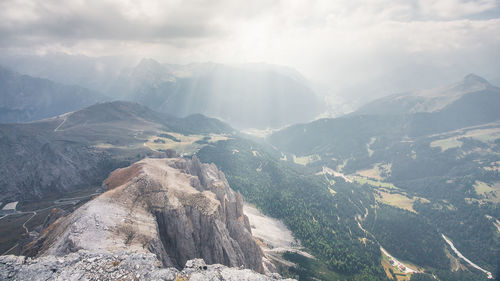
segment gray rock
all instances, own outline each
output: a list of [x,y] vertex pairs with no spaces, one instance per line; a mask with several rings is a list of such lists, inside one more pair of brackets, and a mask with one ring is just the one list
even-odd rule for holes
[[150,253],[146,254],[140,253],[122,252],[113,254],[107,253],[96,254],[85,251],[79,251],[62,257],[46,256],[34,259],[27,259],[21,256],[0,256],[0,280],[30,280],[34,281],[57,280],[65,281],[80,280],[120,280],[124,281],[147,280],[188,280],[192,281],[221,280],[243,280],[254,281],[283,280],[278,276],[268,277],[247,269],[229,268],[220,264],[208,265],[201,259],[191,260],[186,263],[186,267],[181,272],[175,268],[163,268],[159,267],[156,256]]

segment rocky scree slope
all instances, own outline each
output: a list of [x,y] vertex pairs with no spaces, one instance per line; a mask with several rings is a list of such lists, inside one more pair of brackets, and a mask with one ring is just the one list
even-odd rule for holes
[[181,269],[189,259],[201,258],[209,264],[219,263],[232,267],[244,267],[263,273],[270,273],[274,267],[266,261],[260,248],[253,239],[248,219],[243,213],[243,201],[241,196],[230,188],[224,175],[214,164],[202,164],[195,156],[193,159],[175,158],[154,159],[146,158],[126,168],[119,169],[112,173],[104,184],[109,190],[82,206],[70,215],[59,219],[44,231],[39,238],[27,246],[26,252],[27,256],[63,256],[83,250],[93,253],[113,253],[126,252],[146,254],[154,253],[163,266]]

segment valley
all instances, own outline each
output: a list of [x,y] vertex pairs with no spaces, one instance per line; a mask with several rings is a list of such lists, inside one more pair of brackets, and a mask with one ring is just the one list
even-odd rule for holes
[[[481,121],[461,121],[454,109],[460,104],[461,110],[467,110],[461,99],[456,97],[451,104],[433,112],[404,114],[389,112],[366,113],[362,110],[349,116],[333,119],[321,119],[308,124],[295,125],[273,133],[267,139],[286,155],[293,154],[298,158],[317,153],[319,161],[304,163],[305,169],[323,176],[334,192],[339,181],[350,182],[367,187],[374,203],[360,202],[363,207],[369,210],[368,218],[362,222],[363,228],[369,231],[394,257],[411,262],[440,279],[465,278],[457,280],[480,278],[477,269],[462,260],[462,269],[451,274],[443,274],[449,262],[445,254],[446,244],[438,234],[444,232],[454,236],[453,241],[466,251],[474,263],[491,271],[497,267],[499,240],[495,225],[489,219],[477,219],[492,212],[499,217],[497,187],[500,176],[496,168],[499,157],[499,123],[494,118]],[[500,91],[482,80],[474,78],[470,85],[467,76],[462,84],[455,84],[456,89],[472,89],[463,98],[470,100],[475,96],[478,88],[491,90],[491,102],[496,104]],[[431,126],[425,120],[433,120],[439,118],[440,125],[431,130],[422,131],[419,126]],[[477,109],[478,104],[471,104],[471,112]],[[483,99],[483,93],[479,91],[476,98]],[[426,243],[425,252],[417,248]],[[424,263],[432,258],[436,258],[430,263]],[[430,250],[430,242],[435,250]],[[478,228],[481,234],[476,237]]]
[[[254,207],[246,206],[256,241],[283,276],[308,280],[318,279],[323,280],[351,279],[356,280],[412,280],[416,278],[436,278],[440,280],[481,280],[489,277],[459,256],[440,235],[446,232],[456,248],[462,249],[473,264],[489,272],[494,272],[499,242],[496,220],[500,215],[497,205],[498,161],[498,121],[471,126],[468,122],[460,128],[423,134],[417,128],[420,121],[415,115],[400,117],[352,115],[333,119],[323,119],[274,131],[263,138],[242,134],[220,121],[200,115],[179,118],[155,112],[138,104],[123,102],[112,102],[99,104],[53,118],[26,124],[0,125],[4,159],[11,161],[3,168],[7,174],[29,159],[50,159],[43,167],[30,160],[31,169],[18,169],[23,176],[3,177],[5,194],[1,199],[10,210],[18,200],[17,211],[2,218],[0,222],[9,232],[4,234],[0,249],[7,253],[21,253],[40,234],[34,233],[56,207],[69,214],[97,194],[90,186],[100,186],[111,172],[146,158],[180,157],[189,158],[195,155],[203,163],[214,163],[224,174],[229,185]],[[40,183],[34,189],[19,180],[27,178]],[[475,237],[476,229],[481,229],[481,235]],[[16,147],[16,156],[10,147]],[[58,172],[63,166],[66,173]]]
[[78,281],[83,280],[152,281],[500,281],[500,0],[361,0],[181,1],[143,0],[139,1],[95,0],[66,1],[0,0],[0,281]]

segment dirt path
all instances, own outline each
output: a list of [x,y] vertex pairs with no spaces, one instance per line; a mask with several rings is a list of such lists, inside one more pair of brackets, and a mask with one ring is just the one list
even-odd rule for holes
[[26,234],[29,234],[29,230],[26,226],[26,225],[31,219],[37,215],[37,212],[35,211],[32,212],[33,214],[29,219],[24,222],[22,226],[25,230]]
[[62,122],[54,129],[54,132],[60,131],[59,128],[65,123],[67,119],[71,114],[73,112],[69,112],[71,113],[67,113],[60,116],[64,118]]
[[83,196],[75,197],[64,198],[58,199],[52,202],[56,205],[53,206],[60,205],[67,205],[72,204],[74,205],[78,203],[84,199],[97,195],[102,194],[97,192],[95,193]]
[[19,243],[16,243],[15,245],[0,255],[5,255],[14,249],[19,246]]

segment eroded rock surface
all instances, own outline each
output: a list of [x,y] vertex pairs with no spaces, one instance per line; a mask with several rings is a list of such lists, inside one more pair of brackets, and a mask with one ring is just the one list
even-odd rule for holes
[[218,170],[215,165],[202,164],[195,157],[191,160],[182,158],[154,159],[146,158],[126,168],[115,170],[104,183],[109,190],[81,207],[70,215],[58,220],[45,231],[29,248],[37,250],[31,252],[38,256],[63,256],[82,250],[98,254],[125,252],[145,254],[154,253],[163,266],[181,269],[189,259],[202,258],[208,264],[221,264],[232,267],[241,267],[268,273],[272,266],[263,265],[262,251],[253,239],[248,219],[243,213],[243,203],[241,195],[231,190],[223,173]]

